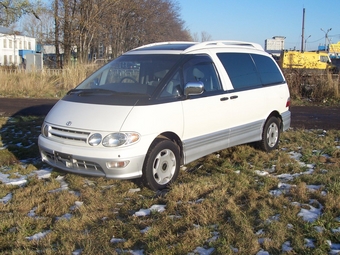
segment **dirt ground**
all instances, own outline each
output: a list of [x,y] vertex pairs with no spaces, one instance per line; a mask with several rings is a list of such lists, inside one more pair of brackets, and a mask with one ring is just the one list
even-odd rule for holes
[[[310,129],[322,129],[326,130],[331,129],[340,129],[340,106],[332,107],[306,106],[292,106],[291,109],[292,116],[291,119],[291,127],[295,128]],[[6,116],[27,115],[42,116],[47,114],[48,112],[58,100],[50,99],[29,99],[17,98],[19,99],[11,98],[0,98],[0,116]]]

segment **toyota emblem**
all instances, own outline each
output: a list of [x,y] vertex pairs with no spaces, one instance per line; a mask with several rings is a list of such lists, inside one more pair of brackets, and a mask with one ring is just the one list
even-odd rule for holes
[[69,120],[66,124],[66,126],[71,126],[72,124],[71,120],[70,122]]

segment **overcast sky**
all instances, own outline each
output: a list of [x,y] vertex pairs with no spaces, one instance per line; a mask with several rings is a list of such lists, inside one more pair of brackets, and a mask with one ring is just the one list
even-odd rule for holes
[[304,43],[306,39],[306,50],[317,50],[317,46],[325,44],[325,36],[328,30],[328,36],[332,43],[337,43],[340,39],[340,0],[177,0],[181,10],[181,17],[185,22],[186,28],[190,30],[191,34],[196,33],[200,35],[203,31],[208,33],[213,40],[239,40],[259,43],[264,47],[265,40],[277,36],[285,36],[285,49],[301,49],[302,33],[303,9],[305,9],[304,30]]

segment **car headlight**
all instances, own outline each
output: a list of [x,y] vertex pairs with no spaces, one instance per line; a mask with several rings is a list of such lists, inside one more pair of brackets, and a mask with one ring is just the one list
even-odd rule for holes
[[41,133],[44,137],[48,137],[49,136],[49,132],[50,126],[44,123],[41,128]]
[[132,133],[126,132],[128,133],[112,133],[104,137],[103,141],[102,142],[103,146],[108,147],[117,147],[123,145],[129,145],[134,143],[138,141],[140,137],[141,136],[137,133],[130,132]]
[[92,134],[89,138],[88,143],[92,146],[96,146],[100,144],[102,140],[102,135],[98,133],[94,133],[96,134]]

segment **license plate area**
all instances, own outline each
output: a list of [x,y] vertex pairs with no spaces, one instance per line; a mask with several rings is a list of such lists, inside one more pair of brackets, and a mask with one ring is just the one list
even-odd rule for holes
[[54,152],[54,154],[56,162],[60,162],[64,164],[65,166],[69,168],[73,167],[73,159],[72,155],[59,152]]

